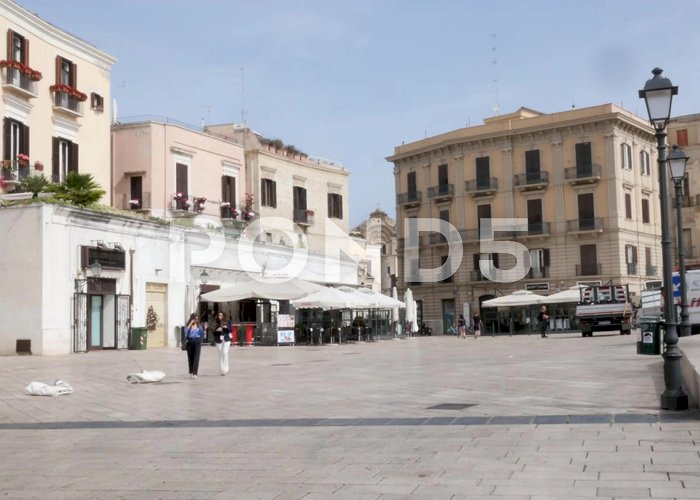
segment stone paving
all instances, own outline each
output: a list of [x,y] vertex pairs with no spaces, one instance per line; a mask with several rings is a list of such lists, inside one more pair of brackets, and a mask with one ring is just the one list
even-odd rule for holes
[[[56,357],[0,357],[0,498],[258,499],[538,499],[586,497],[605,498],[700,498],[700,419],[696,410],[672,414],[657,409],[663,386],[661,357],[636,355],[635,336],[610,335],[583,339],[575,335],[483,337],[478,340],[437,337],[332,346],[231,348],[232,373],[223,378],[217,373],[216,348],[204,347],[198,380],[188,378],[185,352],[175,349],[91,353]],[[73,384],[75,394],[53,398],[26,396],[22,389],[31,381],[49,382],[58,378]],[[166,371],[162,384],[127,385],[126,374],[142,369]]]

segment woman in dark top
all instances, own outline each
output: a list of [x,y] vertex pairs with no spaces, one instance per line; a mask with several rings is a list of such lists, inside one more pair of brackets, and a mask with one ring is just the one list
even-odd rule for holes
[[219,362],[220,372],[222,376],[226,375],[229,370],[229,364],[228,357],[231,340],[230,335],[230,327],[226,320],[224,312],[219,312],[217,315],[214,326],[214,337],[219,353]]
[[189,319],[185,331],[185,336],[187,344],[187,348],[189,371],[191,378],[197,378],[198,368],[201,351],[201,348],[207,326],[206,323],[202,326],[199,321],[199,317],[196,313],[192,313]]

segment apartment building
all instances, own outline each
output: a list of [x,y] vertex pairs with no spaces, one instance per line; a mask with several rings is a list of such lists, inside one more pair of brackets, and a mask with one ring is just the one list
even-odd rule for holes
[[392,289],[396,286],[397,270],[398,266],[396,244],[396,222],[382,210],[378,209],[370,214],[368,218],[352,230],[350,234],[357,234],[366,240],[367,245],[373,245],[379,247],[379,260],[371,270],[371,275],[374,279],[373,287],[385,295],[392,296]]
[[[394,154],[386,159],[394,164],[396,193],[400,289],[412,288],[423,320],[437,331],[463,310],[478,308],[484,300],[524,288],[544,295],[581,283],[629,283],[631,292],[638,294],[648,281],[660,280],[661,265],[658,184],[653,131],[645,120],[611,103],[598,106],[546,114],[526,108],[484,120],[484,125],[464,128],[396,147]],[[524,246],[531,265],[527,275],[513,283],[500,283],[487,278],[493,269],[512,269],[517,256],[483,250],[479,235],[486,218],[519,218],[522,225],[517,231],[493,232],[493,240],[514,241]],[[430,218],[449,222],[457,231],[463,253],[461,264],[449,270],[452,275],[438,282],[416,282],[414,270],[437,267],[447,262],[452,239],[434,232],[420,234],[417,259],[414,252],[407,252],[407,221],[413,218]]]
[[[232,124],[206,126],[205,132],[239,143],[245,148],[247,176],[246,191],[253,195],[255,211],[262,220],[260,230],[262,241],[305,247],[310,251],[330,254],[352,245],[347,237],[349,230],[349,171],[336,162],[310,156],[291,145],[285,145],[280,139],[270,139],[246,127]],[[291,242],[282,232],[293,235]]]
[[114,203],[118,208],[146,212],[154,216],[170,220],[185,221],[198,217],[205,220],[209,218],[213,224],[238,221],[245,222],[247,211],[245,204],[245,191],[246,181],[244,148],[237,143],[204,133],[198,129],[168,118],[148,117],[147,119],[127,120],[114,125],[112,131],[114,154]]
[[115,58],[78,38],[43,20],[11,0],[0,0],[0,29],[5,35],[5,57],[0,62],[0,72],[2,76],[0,111],[2,115],[2,155],[0,192],[12,192],[20,180],[35,173],[42,173],[53,182],[61,182],[70,171],[90,173],[110,196],[110,74]]
[[[689,158],[686,167],[686,174],[682,186],[681,204],[685,262],[687,267],[700,268],[700,220],[698,216],[700,212],[700,114],[693,114],[673,118],[669,124],[667,141],[669,145],[678,145]],[[672,180],[669,180],[669,191],[671,195],[671,216],[673,249],[674,263],[678,263],[676,202],[675,191],[675,186]]]

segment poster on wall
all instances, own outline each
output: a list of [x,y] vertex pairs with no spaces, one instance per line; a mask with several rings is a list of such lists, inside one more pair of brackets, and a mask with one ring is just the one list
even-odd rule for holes
[[277,341],[278,345],[291,344],[295,344],[295,334],[294,330],[295,322],[295,315],[279,314],[277,318],[277,335],[278,339]]

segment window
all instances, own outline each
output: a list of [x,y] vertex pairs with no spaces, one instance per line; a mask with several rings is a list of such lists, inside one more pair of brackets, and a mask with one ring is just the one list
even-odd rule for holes
[[650,212],[649,199],[645,198],[643,198],[641,202],[642,214],[642,222],[647,224],[650,223]]
[[4,142],[3,160],[16,161],[18,153],[29,155],[29,127],[18,121],[10,118],[4,118],[3,130],[4,136]]
[[629,144],[624,143],[621,145],[621,149],[622,157],[621,155],[622,163],[622,168],[628,170],[632,169],[632,150]]
[[76,78],[77,70],[76,65],[67,59],[57,56],[56,61],[56,83],[67,85],[74,88],[76,87]]
[[627,274],[637,274],[637,247],[632,245],[625,245],[625,258],[627,266]]
[[650,171],[650,157],[648,152],[646,151],[642,151],[640,152],[640,156],[641,174],[644,175],[649,176],[651,172]]
[[229,203],[233,209],[236,205],[236,178],[232,176],[224,175],[222,177],[222,202]]
[[578,196],[579,230],[590,230],[595,229],[594,200],[594,196],[593,193],[586,193],[584,194],[579,194]]
[[528,232],[530,234],[543,234],[544,227],[543,226],[542,201],[541,199],[532,199],[527,201]]
[[332,218],[343,219],[342,201],[342,197],[340,194],[330,193],[328,195],[328,216]]
[[687,129],[680,129],[676,131],[676,144],[681,147],[688,146],[688,133]]
[[293,205],[295,211],[299,210],[303,210],[303,211],[307,210],[307,191],[305,188],[298,186],[293,186]]
[[481,239],[481,235],[482,219],[491,219],[491,205],[489,204],[477,205],[477,224],[478,234],[476,238]]
[[[441,283],[452,283],[453,281],[453,275],[452,270],[448,264],[447,273],[448,274],[450,275],[445,278],[446,279],[441,280]],[[445,255],[444,255],[442,256],[441,257],[441,265],[445,265],[448,261],[449,256]]]
[[441,186],[446,185],[449,183],[448,178],[448,165],[446,164],[440,164],[438,167],[438,185]]
[[407,175],[407,190],[409,194],[413,194],[417,192],[416,185],[416,173],[414,170],[413,172],[409,172]]
[[263,178],[261,181],[261,206],[264,206],[276,208],[277,207],[276,196],[276,182],[270,179]]
[[[8,30],[7,53],[7,60],[14,61],[24,64],[28,66],[28,41],[22,36],[12,30]],[[29,77],[16,68],[6,67],[6,82],[29,91]]]
[[490,160],[488,156],[476,158],[476,181],[477,189],[486,189],[490,188]]
[[632,200],[631,193],[625,193],[625,217],[628,221],[632,219]]
[[534,249],[530,251],[530,264],[531,268],[528,277],[529,278],[539,279],[547,277],[547,270],[550,265],[550,249]]
[[105,111],[104,110],[104,98],[100,95],[96,93],[92,92],[90,97],[91,109],[101,112]]
[[526,182],[540,182],[540,150],[531,150],[525,152],[525,164]]
[[586,142],[584,143],[578,143],[575,145],[576,165],[576,169],[577,177],[584,177],[592,175],[592,159],[591,142]]
[[175,179],[176,185],[175,187],[176,191],[175,208],[178,210],[188,210],[189,203],[188,198],[189,194],[188,187],[188,165],[183,163],[178,162],[175,166]]
[[[478,281],[482,276],[487,277],[493,275],[494,268],[498,268],[498,258],[499,254],[495,253],[491,254],[483,254],[473,254],[473,263],[475,274]],[[481,261],[484,261],[484,269],[487,271],[484,273],[481,272]]]
[[580,267],[577,275],[584,276],[596,275],[600,274],[599,269],[599,265],[597,259],[597,249],[595,244],[580,245]]
[[139,209],[145,208],[143,201],[143,176],[131,176],[129,180],[130,182],[130,191],[129,208],[134,210]]
[[62,182],[65,178],[68,172],[78,172],[79,156],[78,152],[79,150],[78,145],[66,139],[58,137],[54,137],[52,150],[52,181],[56,183]]
[[648,276],[652,276],[656,274],[656,271],[653,265],[652,256],[652,251],[651,247],[645,247],[645,255],[646,271],[646,275]]

